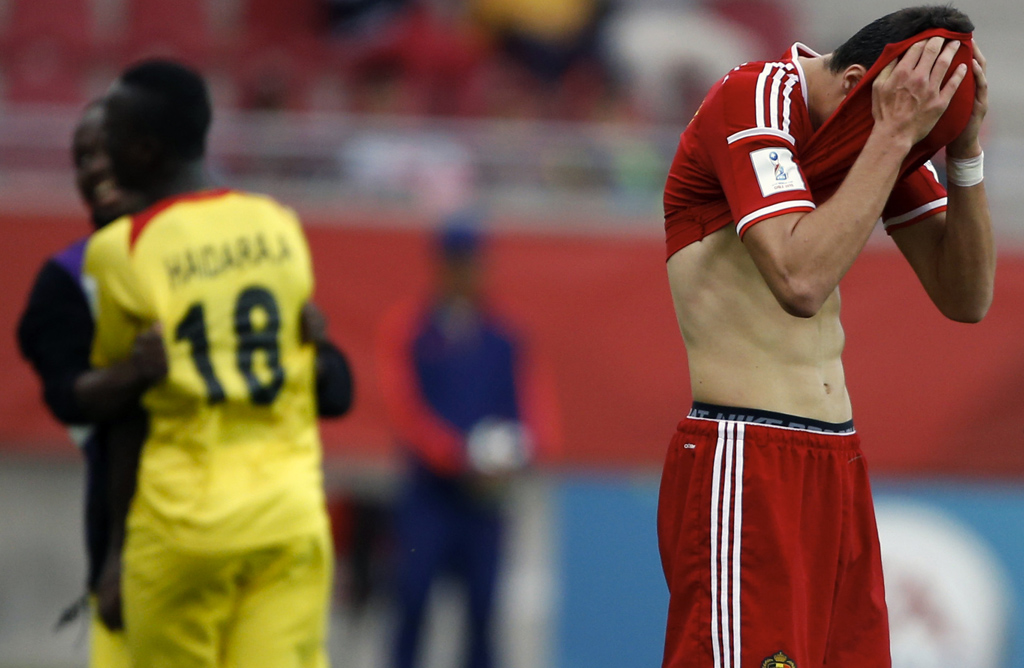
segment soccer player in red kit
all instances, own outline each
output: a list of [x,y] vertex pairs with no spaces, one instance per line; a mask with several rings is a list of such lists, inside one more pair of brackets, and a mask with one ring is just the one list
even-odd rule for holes
[[[866,468],[854,427],[841,359],[843,344],[838,285],[880,218],[941,313],[954,320],[974,323],[984,316],[992,300],[995,254],[982,172],[979,129],[988,105],[984,59],[970,37],[973,26],[966,16],[951,7],[915,7],[876,20],[830,54],[818,55],[798,43],[780,61],[741,64],[715,85],[683,134],[665,189],[669,281],[688,357],[694,406],[670,442],[661,485],[658,521],[661,556],[670,594],[664,666],[675,668],[887,668],[891,663],[879,548]],[[947,194],[926,160],[945,145],[950,183]]]

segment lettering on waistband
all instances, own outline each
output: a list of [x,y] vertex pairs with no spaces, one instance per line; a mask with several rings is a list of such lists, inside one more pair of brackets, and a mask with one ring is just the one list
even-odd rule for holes
[[692,418],[712,420],[734,421],[813,432],[835,434],[851,434],[855,432],[852,420],[841,423],[832,423],[770,411],[755,409],[720,406],[701,402],[694,402],[688,416]]

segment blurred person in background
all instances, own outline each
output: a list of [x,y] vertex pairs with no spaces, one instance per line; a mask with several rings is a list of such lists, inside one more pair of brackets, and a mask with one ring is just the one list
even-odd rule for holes
[[[312,270],[307,243],[295,215],[268,197],[213,188],[203,168],[206,138],[212,115],[206,84],[198,74],[174,62],[156,60],[133,65],[114,84],[105,100],[103,130],[115,178],[142,198],[146,210],[108,225],[91,239],[85,251],[85,272],[96,285],[97,320],[91,358],[97,366],[112,369],[128,357],[138,333],[152,331],[164,357],[166,376],[142,396],[150,427],[141,450],[124,448],[110,452],[111,469],[138,471],[137,485],[121,499],[130,498],[121,577],[126,638],[134,666],[326,666],[326,624],[333,561],[323,495],[317,415],[340,415],[350,407],[352,392],[347,363],[327,338],[325,321],[311,303]],[[92,399],[112,412],[122,399],[119,394],[96,390]]]
[[[901,9],[870,24],[830,54],[818,55],[799,43],[777,62],[753,62],[738,66],[713,87],[683,135],[664,190],[669,282],[688,357],[694,405],[671,442],[663,472],[658,515],[659,543],[670,594],[664,666],[890,666],[889,634],[878,539],[867,471],[854,427],[841,357],[844,344],[838,286],[880,219],[940,312],[954,321],[977,322],[986,314],[993,296],[995,255],[990,214],[983,181],[979,131],[988,106],[985,61],[970,35],[973,25],[966,15],[946,5]],[[947,192],[926,159],[944,146],[950,168]]]
[[574,120],[592,120],[606,104],[608,97],[614,89],[605,67],[605,27],[612,12],[612,3],[606,0],[470,0],[467,4],[470,14],[497,48],[494,61],[487,74],[489,85],[486,91],[488,100],[486,113],[493,116],[555,118]]
[[398,625],[393,666],[410,668],[422,660],[421,638],[431,585],[443,574],[453,573],[465,587],[468,630],[464,658],[468,668],[488,668],[494,665],[492,626],[504,528],[504,506],[512,479],[557,445],[558,433],[553,387],[523,338],[513,333],[488,305],[483,290],[481,234],[458,216],[437,238],[437,288],[432,298],[397,307],[383,328],[380,340],[380,376],[382,390],[398,436],[407,449],[408,469],[395,512]]
[[[81,448],[85,461],[85,524],[87,567],[87,586],[92,614],[89,665],[94,668],[126,668],[130,665],[123,635],[100,621],[99,605],[116,597],[108,578],[102,578],[112,537],[120,528],[114,526],[108,458],[112,439],[139,440],[137,421],[112,422],[95,413],[83,393],[102,371],[91,369],[89,358],[94,329],[91,288],[82,271],[87,236],[47,260],[37,276],[18,328],[18,343],[24,357],[29,360],[42,381],[44,401],[55,418],[67,426],[74,442]],[[102,141],[103,105],[99,100],[88,105],[74,132],[72,152],[77,187],[97,231],[122,215],[135,213],[143,207],[143,197],[118,186]],[[142,345],[137,347],[127,366],[114,373],[138,372],[138,391],[161,375],[159,354],[152,356],[151,334],[144,334]]]

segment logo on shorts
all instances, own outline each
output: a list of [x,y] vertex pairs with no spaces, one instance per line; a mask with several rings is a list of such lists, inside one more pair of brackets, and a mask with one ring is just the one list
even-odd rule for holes
[[761,668],[796,668],[795,662],[787,657],[788,656],[780,651],[773,656],[766,658],[762,663]]

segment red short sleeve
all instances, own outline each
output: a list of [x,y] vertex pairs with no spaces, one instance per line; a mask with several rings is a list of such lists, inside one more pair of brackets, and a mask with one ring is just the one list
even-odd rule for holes
[[929,160],[921,167],[906,176],[896,184],[883,211],[883,222],[886,232],[891,234],[893,230],[915,224],[931,216],[945,211],[947,207],[947,191],[940,182],[932,164]]
[[801,167],[795,137],[804,135],[808,123],[799,75],[793,62],[769,62],[736,70],[727,77],[709,109],[701,112],[710,114],[702,138],[720,181],[739,234],[762,220],[787,213],[812,211],[815,206],[807,180]]

